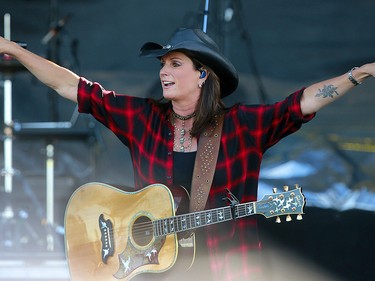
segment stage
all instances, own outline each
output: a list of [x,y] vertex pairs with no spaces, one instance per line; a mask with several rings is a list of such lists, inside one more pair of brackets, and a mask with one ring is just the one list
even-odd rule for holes
[[[346,96],[317,114],[315,118],[295,134],[283,140],[264,155],[259,186],[259,198],[277,188],[298,183],[303,189],[307,202],[303,220],[277,224],[262,217],[258,219],[269,271],[274,281],[314,280],[341,281],[369,281],[373,279],[374,269],[371,263],[375,259],[372,234],[375,230],[375,110],[375,79],[369,79]],[[128,151],[108,130],[87,116],[77,114],[76,105],[59,97],[42,85],[24,69],[13,73],[2,73],[0,79],[1,100],[5,99],[5,80],[10,80],[12,87],[12,123],[4,124],[2,140],[12,140],[12,170],[5,169],[7,148],[2,149],[0,156],[2,179],[12,177],[12,187],[10,193],[3,180],[0,185],[0,280],[69,280],[69,272],[65,256],[64,233],[64,214],[69,198],[80,185],[94,181],[120,186],[133,186],[132,168]],[[338,1],[222,1],[211,1],[207,33],[213,37],[238,69],[240,77],[239,88],[224,102],[229,106],[237,102],[248,103],[272,103],[284,98],[291,93],[315,82],[345,73],[353,67],[375,60],[374,46],[375,38],[369,28],[375,25],[375,1],[366,0],[353,2],[348,0]],[[165,42],[173,30],[179,26],[202,27],[204,1],[150,1],[146,0],[114,1],[3,0],[0,10],[0,17],[7,13],[11,16],[12,39],[26,42],[29,50],[58,62],[90,80],[99,81],[105,88],[142,97],[161,97],[157,61],[138,57],[139,48],[147,41]],[[60,23],[58,31],[46,45],[42,39]],[[1,116],[6,114],[7,108],[2,105],[0,111]]]

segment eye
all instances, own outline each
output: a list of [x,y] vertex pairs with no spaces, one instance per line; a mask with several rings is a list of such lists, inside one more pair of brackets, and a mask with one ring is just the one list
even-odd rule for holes
[[175,60],[174,61],[173,60],[171,64],[173,67],[177,67],[181,66],[181,62],[180,62],[176,60]]
[[160,67],[163,68],[165,64],[165,62],[161,61],[160,62]]

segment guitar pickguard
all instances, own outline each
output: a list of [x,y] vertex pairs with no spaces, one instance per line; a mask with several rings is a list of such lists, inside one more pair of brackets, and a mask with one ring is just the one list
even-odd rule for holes
[[147,248],[143,250],[141,249],[137,249],[132,243],[130,237],[128,237],[127,245],[125,249],[122,253],[118,255],[119,261],[119,268],[117,272],[113,276],[118,279],[124,278],[128,276],[136,269],[142,266],[150,264],[159,264],[159,256],[160,250],[163,246],[165,242],[166,238],[164,237],[156,237],[154,243]]

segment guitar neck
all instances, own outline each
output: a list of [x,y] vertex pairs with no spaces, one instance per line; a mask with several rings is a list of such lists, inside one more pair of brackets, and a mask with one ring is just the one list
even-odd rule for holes
[[256,214],[256,202],[250,202],[248,203],[240,204],[233,206],[228,206],[199,212],[189,213],[153,221],[153,230],[155,236],[164,236],[169,234],[187,231],[194,229],[227,221],[252,215]]
[[[176,233],[190,230],[227,221],[240,218],[246,217],[251,215],[260,214],[267,218],[284,215],[290,215],[295,214],[299,215],[303,214],[303,210],[305,203],[305,198],[301,191],[300,186],[292,190],[279,193],[269,194],[265,195],[261,200],[257,201],[240,204],[236,204],[224,207],[208,210],[193,213],[189,213],[152,221],[154,236],[164,236],[172,233]],[[283,188],[287,190],[287,185]],[[302,218],[297,216],[297,220]]]

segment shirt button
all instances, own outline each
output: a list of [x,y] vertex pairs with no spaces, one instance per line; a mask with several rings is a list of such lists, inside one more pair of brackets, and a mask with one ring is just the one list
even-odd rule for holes
[[172,178],[169,174],[167,177],[168,180]]
[[169,156],[173,155],[171,154],[173,153],[169,151],[167,154]]

